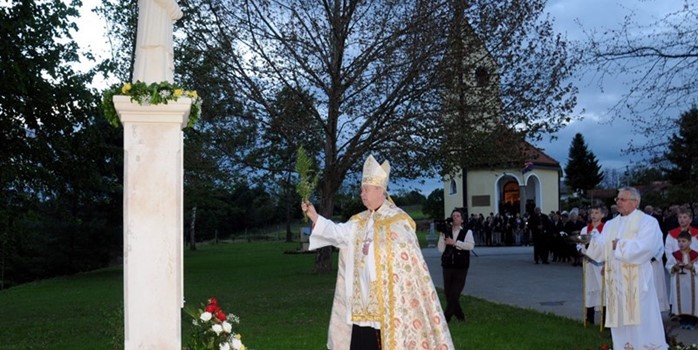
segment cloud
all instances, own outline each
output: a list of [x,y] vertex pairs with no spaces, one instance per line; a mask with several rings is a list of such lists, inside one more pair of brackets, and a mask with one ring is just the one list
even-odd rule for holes
[[[554,135],[558,140],[551,141],[547,138],[535,145],[544,149],[546,153],[557,160],[564,169],[572,139],[576,133],[582,133],[589,150],[594,153],[603,168],[620,170],[642,161],[642,156],[624,153],[632,142],[636,144],[644,144],[645,136],[633,133],[634,129],[630,122],[615,117],[610,111],[629,90],[630,77],[618,75],[599,80],[599,76],[591,66],[579,71],[574,82],[579,89],[577,111],[584,119],[571,123]],[[602,32],[607,29],[619,29],[625,16],[633,12],[637,23],[650,24],[670,12],[679,10],[683,3],[679,1],[641,0],[610,1],[606,0],[551,0],[545,9],[555,21],[555,30],[566,35],[569,40],[578,41],[586,40],[585,30],[590,31]]]

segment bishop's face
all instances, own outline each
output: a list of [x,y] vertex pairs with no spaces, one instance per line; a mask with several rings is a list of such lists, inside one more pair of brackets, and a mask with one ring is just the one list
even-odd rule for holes
[[362,202],[366,208],[373,211],[378,209],[382,205],[385,200],[385,192],[383,188],[378,186],[370,185],[362,185],[361,190],[361,196]]

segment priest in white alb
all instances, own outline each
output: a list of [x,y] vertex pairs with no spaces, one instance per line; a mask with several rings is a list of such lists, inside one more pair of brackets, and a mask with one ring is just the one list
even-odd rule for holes
[[619,190],[616,201],[620,215],[605,223],[601,234],[593,234],[585,254],[592,259],[603,263],[607,311],[605,326],[611,328],[614,349],[634,350],[647,349],[659,350],[668,348],[666,341],[659,304],[655,288],[653,271],[651,261],[663,248],[662,237],[656,219],[637,209],[640,203],[640,192],[632,187],[624,187]]
[[454,349],[450,333],[434,286],[420,248],[415,229],[415,222],[386,196],[390,167],[387,161],[381,165],[370,155],[364,164],[361,191],[361,199],[367,210],[355,215],[345,223],[337,224],[318,215],[312,204],[305,202],[301,204],[302,209],[313,222],[313,229],[309,239],[309,250],[332,245],[340,249],[337,281],[329,329],[327,348],[334,350],[393,350],[420,349],[441,350]]

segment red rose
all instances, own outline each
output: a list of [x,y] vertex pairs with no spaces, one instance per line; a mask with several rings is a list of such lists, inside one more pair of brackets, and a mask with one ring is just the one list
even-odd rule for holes
[[600,349],[601,350],[610,350],[609,346],[607,344],[603,344]]
[[217,305],[217,299],[212,297],[212,298],[209,299],[209,304]]
[[224,312],[223,311],[219,309],[215,314],[215,317],[221,321],[225,321],[226,320],[226,316]]
[[210,305],[206,306],[205,311],[212,313],[215,313],[220,310],[220,307],[218,305],[214,304],[208,304]]

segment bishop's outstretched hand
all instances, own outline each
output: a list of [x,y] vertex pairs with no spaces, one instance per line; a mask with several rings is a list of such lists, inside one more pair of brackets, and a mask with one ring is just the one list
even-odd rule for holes
[[317,220],[319,215],[318,214],[313,204],[308,201],[304,201],[301,203],[301,207],[302,211],[308,216],[314,224]]

